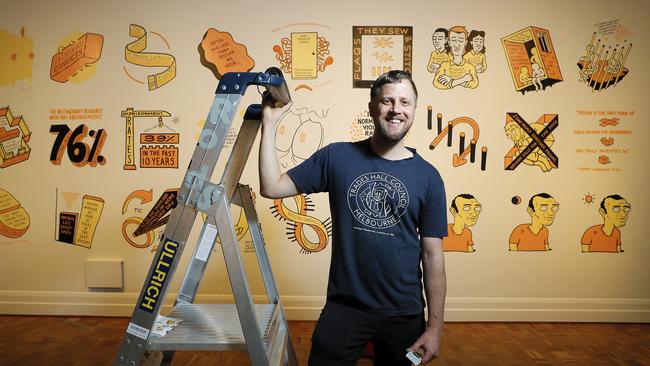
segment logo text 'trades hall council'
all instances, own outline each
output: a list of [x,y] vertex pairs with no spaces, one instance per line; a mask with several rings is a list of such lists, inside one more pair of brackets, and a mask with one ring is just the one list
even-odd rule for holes
[[372,172],[359,176],[353,181],[348,190],[348,204],[352,214],[358,221],[366,226],[376,229],[383,229],[391,227],[395,225],[400,221],[400,217],[404,214],[409,203],[408,191],[400,180],[388,174],[377,172]]

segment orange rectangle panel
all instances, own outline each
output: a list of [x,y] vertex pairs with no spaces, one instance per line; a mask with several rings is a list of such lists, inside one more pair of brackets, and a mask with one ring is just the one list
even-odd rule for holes
[[140,136],[140,144],[179,144],[179,133],[141,133]]
[[143,146],[140,151],[140,164],[142,168],[178,168],[178,148],[173,146]]
[[66,82],[73,76],[87,65],[98,61],[101,55],[103,44],[103,36],[98,34],[86,33],[74,42],[67,46],[60,49],[52,58],[50,76],[52,80],[60,82]]

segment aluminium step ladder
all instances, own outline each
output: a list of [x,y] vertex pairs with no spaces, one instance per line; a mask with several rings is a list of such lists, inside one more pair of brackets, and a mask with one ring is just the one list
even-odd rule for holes
[[[242,97],[249,85],[265,86],[272,101],[287,104],[290,100],[290,94],[280,69],[270,67],[265,73],[227,73],[221,78],[206,122],[177,196],[177,204],[173,209],[149,270],[116,358],[114,365],[139,366],[146,351],[162,351],[163,357],[162,364],[170,364],[175,350],[210,350],[214,351],[247,349],[252,365],[298,365],[288,330],[287,321],[270,266],[250,187],[238,183],[261,124],[261,105],[255,104],[249,105],[219,184],[211,183],[210,179]],[[181,285],[170,316],[182,320],[181,324],[162,337],[152,335],[152,330],[198,212],[207,215]],[[229,208],[231,203],[241,206],[247,219],[269,304],[254,304],[247,281]],[[235,301],[235,305],[209,304],[194,304],[195,297],[217,237],[220,241]]]

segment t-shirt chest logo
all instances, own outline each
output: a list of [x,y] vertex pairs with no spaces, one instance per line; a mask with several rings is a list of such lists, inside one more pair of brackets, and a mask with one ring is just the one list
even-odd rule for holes
[[367,173],[356,178],[349,187],[347,195],[348,203],[351,212],[356,220],[366,226],[376,229],[381,229],[393,226],[399,222],[401,217],[405,212],[409,203],[408,191],[400,180],[390,175],[379,172]]

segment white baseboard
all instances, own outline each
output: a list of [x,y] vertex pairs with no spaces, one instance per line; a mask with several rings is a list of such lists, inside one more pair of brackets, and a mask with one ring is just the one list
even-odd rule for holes
[[[445,321],[508,321],[581,322],[629,322],[650,323],[650,299],[622,298],[607,299],[601,298],[496,298],[448,297],[446,301]],[[117,316],[130,316],[134,308],[138,293],[104,292],[61,292],[39,291],[0,291],[0,314],[41,315]],[[316,296],[283,296],[282,299],[288,320],[316,320],[324,303],[324,297]],[[213,295],[207,294],[197,296],[196,303],[233,303],[232,295]],[[177,294],[168,294],[162,312],[168,313]],[[253,297],[255,302],[263,303],[267,299],[262,295]]]

